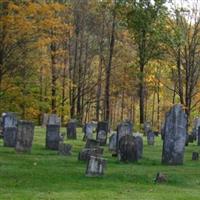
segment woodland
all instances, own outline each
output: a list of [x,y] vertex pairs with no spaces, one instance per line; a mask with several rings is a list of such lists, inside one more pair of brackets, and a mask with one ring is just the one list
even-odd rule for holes
[[31,120],[40,125],[42,113],[54,113],[60,116],[64,125],[70,119],[76,118],[81,123],[93,120],[99,121],[104,120],[109,121],[110,127],[115,127],[117,123],[126,119],[130,119],[136,127],[140,127],[145,121],[150,121],[155,130],[159,130],[167,110],[176,103],[182,104],[188,117],[188,126],[192,125],[192,120],[200,114],[200,16],[199,12],[200,4],[198,0],[191,1],[143,0],[0,0],[0,112],[11,111],[19,114],[23,119]]

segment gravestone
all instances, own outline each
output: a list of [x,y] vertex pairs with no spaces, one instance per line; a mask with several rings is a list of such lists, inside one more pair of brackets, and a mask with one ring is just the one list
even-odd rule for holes
[[150,130],[147,134],[147,141],[148,145],[154,145],[154,142],[155,136],[154,132]]
[[200,128],[199,126],[198,131],[197,144],[199,147],[200,145]]
[[97,127],[97,133],[96,138],[100,143],[101,146],[106,145],[107,140],[108,128],[108,122],[104,121],[100,121],[102,122],[98,122]]
[[59,148],[58,149],[59,155],[63,155],[67,156],[71,155],[72,145],[68,144],[65,144],[62,142],[59,143]]
[[192,155],[192,160],[196,161],[199,160],[199,153],[197,152],[193,152]]
[[123,122],[117,126],[117,135],[116,146],[118,151],[119,146],[119,142],[122,137],[126,135],[132,135],[132,131],[133,129],[131,124],[126,122]]
[[84,141],[88,139],[92,139],[93,137],[94,125],[91,123],[86,123],[84,126],[83,130],[84,134],[83,141],[84,139]]
[[151,123],[147,121],[144,123],[144,132],[146,136],[150,130],[151,132]]
[[48,125],[57,125],[61,126],[61,118],[59,117],[55,114],[50,114],[48,118]]
[[85,148],[80,151],[78,156],[78,160],[85,161],[87,161],[90,157],[91,156],[95,156],[102,157],[103,153],[103,150],[105,149],[98,147],[94,147],[96,148]]
[[121,137],[119,142],[118,157],[119,160],[125,162],[133,162],[138,161],[139,157],[138,159],[138,153],[137,144],[132,135],[126,135],[122,137]]
[[76,139],[77,138],[76,131],[77,124],[76,120],[73,119],[69,121],[67,125],[67,138],[70,139]]
[[189,143],[193,143],[194,142],[194,138],[192,133],[188,135],[189,137],[188,141],[189,139]]
[[4,141],[4,146],[7,147],[15,147],[16,143],[17,131],[17,125],[18,121],[15,114],[13,113],[7,112],[9,113],[3,113],[2,116],[2,133]]
[[58,150],[60,139],[61,141],[60,132],[60,125],[56,125],[48,124],[46,130],[46,148],[49,149],[54,150]]
[[137,150],[137,155],[138,159],[141,159],[143,154],[143,140],[141,135],[139,134],[133,134],[133,137],[136,144]]
[[198,129],[200,126],[200,118],[198,117],[197,117],[194,122],[194,129],[193,127],[194,135],[195,133],[197,138],[198,135]]
[[18,121],[17,134],[16,142],[16,146],[15,148],[17,152],[30,152],[32,147],[33,138],[34,136],[34,124],[32,122],[23,120],[19,120],[21,121]]
[[111,154],[116,154],[117,152],[116,143],[117,145],[117,133],[114,133],[110,136],[109,141],[109,151],[113,153]]
[[88,161],[86,171],[86,176],[94,177],[98,176],[102,176],[104,175],[105,165],[106,167],[106,162],[104,158],[95,156],[90,156],[90,159]]
[[178,105],[174,105],[166,115],[164,130],[164,138],[162,156],[162,163],[165,164],[174,165],[183,164],[184,155],[184,151],[186,139],[186,133],[187,117],[180,104],[176,104]]

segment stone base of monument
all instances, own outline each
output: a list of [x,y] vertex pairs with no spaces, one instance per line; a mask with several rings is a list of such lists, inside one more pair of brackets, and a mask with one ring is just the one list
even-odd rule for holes
[[81,152],[79,152],[78,159],[78,160],[85,161],[89,160],[90,156],[102,156],[103,154],[103,150],[105,149],[98,147],[96,148],[86,148],[81,150]]
[[30,152],[32,147],[32,145],[34,134],[34,124],[31,122],[23,120],[20,120],[18,123],[17,137],[16,142],[16,146],[15,148],[17,152]]
[[9,128],[5,128],[3,132],[4,146],[7,147],[15,147],[16,145],[17,129],[16,127],[7,127]]
[[65,144],[62,142],[59,143],[58,151],[59,155],[61,155],[68,156],[72,154],[71,152],[72,148],[72,145],[68,144]]
[[87,139],[85,146],[85,148],[96,148],[100,146],[100,142],[96,140],[92,139]]
[[106,162],[104,158],[96,156],[90,156],[90,159],[88,161],[85,175],[89,177],[103,176],[104,174],[105,169],[106,165]]
[[193,152],[192,155],[192,160],[196,161],[199,160],[199,153],[197,152]]
[[166,175],[165,175],[162,173],[158,172],[154,181],[156,182],[154,183],[162,183],[167,182],[167,178]]

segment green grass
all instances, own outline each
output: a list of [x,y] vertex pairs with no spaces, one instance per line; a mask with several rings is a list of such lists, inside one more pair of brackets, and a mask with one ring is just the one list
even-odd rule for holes
[[[11,200],[9,199],[29,200],[33,199],[37,200],[44,199],[89,200],[103,200],[107,199],[124,200],[128,199],[135,200],[195,200],[200,199],[200,161],[191,161],[191,157],[192,151],[196,151],[200,152],[200,148],[195,144],[191,144],[186,148],[185,157],[185,161],[183,166],[164,166],[160,164],[162,144],[160,138],[156,138],[156,146],[147,146],[144,138],[144,157],[136,164],[127,164],[118,162],[116,158],[111,157],[106,146],[104,149],[104,156],[107,160],[107,167],[104,177],[97,177],[93,178],[85,176],[85,172],[86,164],[77,160],[78,152],[83,148],[84,144],[81,133],[79,133],[77,141],[69,140],[65,142],[73,144],[73,154],[69,157],[59,156],[56,151],[52,151],[44,149],[45,141],[45,130],[36,126],[33,148],[31,154],[17,154],[13,148],[4,148],[1,140],[0,145],[0,200]],[[157,172],[162,172],[168,176],[168,182],[164,184],[155,184],[153,180]]]

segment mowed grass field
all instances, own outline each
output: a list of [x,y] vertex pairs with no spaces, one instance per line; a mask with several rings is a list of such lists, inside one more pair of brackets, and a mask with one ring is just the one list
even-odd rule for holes
[[[55,199],[78,200],[130,200],[200,200],[200,161],[192,161],[191,156],[193,151],[200,152],[200,148],[194,143],[186,147],[184,166],[164,166],[160,164],[162,144],[160,137],[156,137],[155,146],[147,146],[145,137],[144,140],[144,148],[143,159],[136,163],[130,163],[128,164],[120,162],[108,152],[108,148],[104,146],[104,156],[107,160],[107,168],[103,177],[97,177],[93,178],[85,176],[86,163],[77,160],[78,153],[84,146],[82,139],[82,134],[79,128],[78,139],[65,141],[73,145],[73,153],[71,157],[59,156],[56,151],[45,150],[45,129],[40,127],[36,127],[33,146],[31,154],[21,154],[15,153],[15,149],[3,147],[3,141],[0,142],[0,200],[17,200],[34,200],[46,199],[51,200]],[[157,172],[162,172],[168,176],[168,182],[163,184],[156,184],[153,182]],[[62,132],[66,131],[63,128]]]

